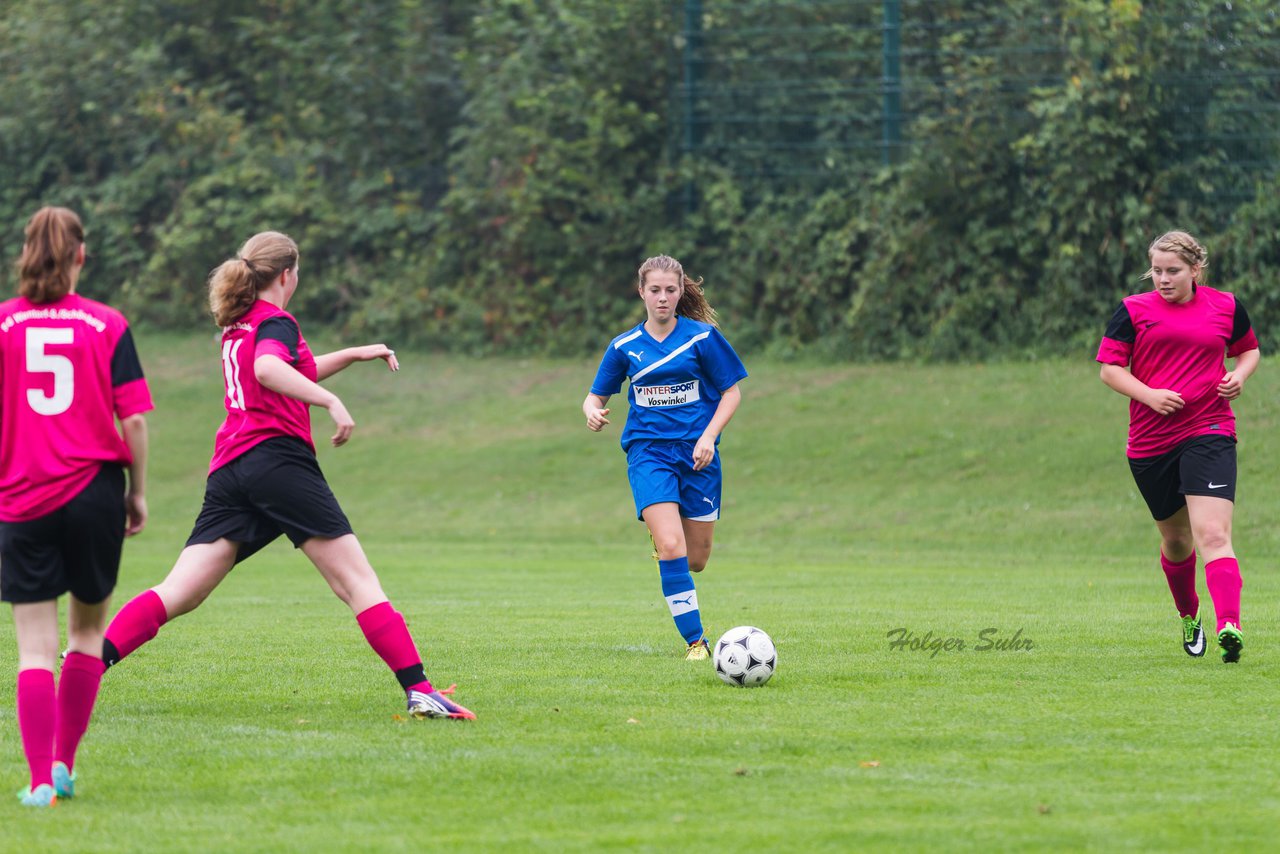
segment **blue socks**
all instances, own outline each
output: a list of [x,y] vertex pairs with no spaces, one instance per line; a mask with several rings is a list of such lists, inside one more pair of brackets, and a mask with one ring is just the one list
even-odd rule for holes
[[686,643],[693,643],[703,638],[703,630],[698,607],[697,596],[686,556],[670,560],[659,560],[659,567],[662,589],[676,626]]

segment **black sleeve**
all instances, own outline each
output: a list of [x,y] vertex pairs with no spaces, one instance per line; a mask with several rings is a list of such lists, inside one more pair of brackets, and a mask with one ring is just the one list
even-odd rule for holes
[[1117,341],[1128,344],[1133,344],[1136,338],[1136,334],[1131,317],[1125,304],[1121,303],[1112,317],[1105,332],[1105,337]]
[[1246,308],[1237,296],[1235,303],[1235,307],[1232,331],[1228,346],[1233,345],[1247,335],[1251,329],[1251,324]]
[[133,381],[144,378],[142,367],[130,331],[127,327],[117,342],[111,361],[112,387],[119,387]]
[[256,335],[255,343],[264,339],[277,341],[285,345],[289,352],[293,363],[298,362],[298,345],[300,338],[300,330],[296,323],[289,318],[278,316],[270,318],[259,325]]

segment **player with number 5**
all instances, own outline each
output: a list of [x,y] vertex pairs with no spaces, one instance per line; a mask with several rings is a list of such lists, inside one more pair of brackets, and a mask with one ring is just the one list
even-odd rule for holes
[[[100,658],[109,598],[116,584],[124,537],[142,531],[148,517],[145,496],[147,445],[146,412],[152,409],[152,401],[125,317],[119,311],[75,293],[86,256],[83,226],[75,212],[64,208],[45,207],[28,220],[19,266],[19,297],[0,303],[0,600],[12,603],[18,649],[17,718],[30,773],[30,786],[18,794],[25,806],[47,807],[74,794],[74,756],[90,720],[104,668]],[[55,686],[54,673],[60,641],[57,598],[69,592],[67,654]]]
[[350,439],[355,423],[340,399],[318,383],[356,362],[383,360],[392,372],[400,368],[393,350],[380,343],[313,356],[294,317],[285,311],[299,284],[299,252],[294,240],[279,232],[262,232],[249,239],[235,256],[214,269],[209,278],[209,301],[214,320],[223,330],[221,345],[225,419],[217,434],[202,507],[186,545],[165,581],[127,602],[108,627],[102,655],[109,667],[154,637],[163,624],[198,607],[235,566],[283,534],[309,558],[339,598],[351,608],[368,643],[395,674],[407,697],[408,712],[415,718],[473,719],[475,715],[432,686],[402,614],[393,608],[318,465],[311,436],[309,406],[325,407],[335,424],[332,445],[341,446]]

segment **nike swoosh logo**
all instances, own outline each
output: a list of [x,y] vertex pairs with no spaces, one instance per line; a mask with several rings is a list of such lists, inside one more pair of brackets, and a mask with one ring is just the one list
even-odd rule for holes
[[1197,639],[1196,643],[1189,647],[1188,651],[1194,655],[1199,655],[1204,649],[1205,641],[1205,637],[1203,633],[1201,633]]
[[1230,485],[1226,483],[1222,484],[1215,484],[1211,482],[1206,485],[1210,489],[1218,489],[1223,488]]

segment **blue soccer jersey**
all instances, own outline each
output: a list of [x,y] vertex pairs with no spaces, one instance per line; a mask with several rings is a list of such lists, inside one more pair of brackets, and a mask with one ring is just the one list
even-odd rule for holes
[[605,397],[619,393],[624,378],[629,378],[628,398],[631,408],[620,441],[625,451],[636,441],[696,441],[713,417],[723,392],[748,376],[745,367],[726,339],[714,326],[680,316],[670,334],[660,343],[646,332],[642,323],[614,339],[606,350],[590,392]]

